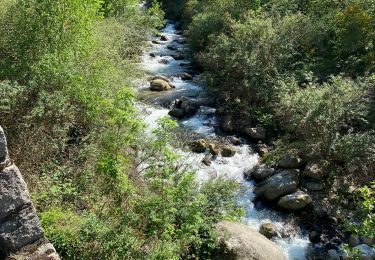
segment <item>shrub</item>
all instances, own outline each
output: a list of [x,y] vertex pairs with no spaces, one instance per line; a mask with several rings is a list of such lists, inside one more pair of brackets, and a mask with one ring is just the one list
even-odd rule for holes
[[[335,77],[329,82],[322,85],[312,83],[303,89],[299,88],[295,85],[289,86],[289,89],[283,89],[280,99],[280,104],[276,110],[278,121],[300,140],[304,140],[306,147],[306,151],[310,150],[315,154],[325,158],[330,158],[335,161],[344,162],[352,164],[356,161],[355,165],[359,167],[367,165],[372,165],[374,161],[373,154],[373,145],[374,133],[367,130],[371,123],[369,120],[369,114],[371,110],[369,95],[374,87],[372,81],[355,81],[339,77]],[[359,159],[363,163],[357,163]],[[364,171],[370,174],[371,171]]]

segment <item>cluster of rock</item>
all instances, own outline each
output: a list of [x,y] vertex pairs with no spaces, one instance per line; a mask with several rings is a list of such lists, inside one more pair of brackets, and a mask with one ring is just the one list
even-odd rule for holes
[[[282,210],[292,212],[303,210],[312,203],[311,197],[303,191],[299,190],[300,184],[301,172],[299,168],[301,165],[301,161],[299,158],[287,155],[279,161],[277,170],[271,168],[257,167],[250,172],[245,174],[245,178],[251,178],[258,182],[257,186],[254,191],[257,197],[271,203],[276,203],[277,207]],[[307,170],[305,169],[302,174],[303,175]]]
[[32,202],[25,182],[18,168],[10,162],[7,149],[6,140],[3,129],[0,126],[0,258],[11,259],[31,259],[29,260],[44,259],[49,260],[60,259],[53,246],[45,237],[39,220]]
[[227,144],[222,144],[218,145],[211,141],[206,139],[199,139],[192,141],[188,144],[192,152],[199,153],[206,153],[206,155],[202,161],[205,165],[210,165],[213,158],[214,159],[220,155],[223,157],[232,157],[236,154],[237,150],[235,146]]
[[175,100],[173,107],[170,111],[169,114],[171,116],[180,119],[187,117],[192,116],[198,111],[202,104],[202,101],[198,100],[196,100],[184,97],[180,97],[182,98]]

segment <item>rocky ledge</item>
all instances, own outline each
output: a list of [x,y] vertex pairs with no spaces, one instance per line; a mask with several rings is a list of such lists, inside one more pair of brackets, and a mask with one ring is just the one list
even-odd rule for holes
[[60,259],[53,246],[45,237],[43,231],[40,221],[37,215],[33,204],[31,201],[27,186],[17,166],[11,163],[8,153],[5,135],[3,130],[0,125],[0,259],[25,259],[32,260],[36,259],[49,260]]

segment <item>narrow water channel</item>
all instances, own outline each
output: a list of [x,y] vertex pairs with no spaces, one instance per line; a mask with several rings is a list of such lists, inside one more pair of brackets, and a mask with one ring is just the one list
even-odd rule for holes
[[[208,178],[222,177],[231,178],[243,183],[246,188],[246,194],[240,199],[246,210],[246,217],[243,221],[257,230],[264,223],[274,223],[284,237],[274,240],[287,255],[289,259],[305,259],[305,255],[309,242],[306,234],[295,223],[293,216],[277,212],[264,206],[258,202],[253,202],[254,197],[253,192],[255,183],[244,180],[244,173],[258,164],[259,155],[252,151],[251,146],[242,139],[242,144],[235,146],[236,154],[232,157],[223,157],[219,156],[208,166],[202,163],[205,154],[199,154],[181,149],[176,149],[176,153],[180,154],[187,164],[191,164],[197,172],[199,178],[203,181]],[[147,130],[150,134],[157,125],[157,119],[168,115],[169,109],[162,105],[184,96],[195,99],[204,96],[204,91],[198,82],[196,75],[192,80],[184,81],[179,76],[183,73],[189,71],[189,61],[182,59],[177,60],[172,56],[178,53],[183,53],[187,47],[184,37],[177,31],[173,22],[169,21],[166,26],[160,33],[167,38],[162,41],[158,37],[149,41],[150,47],[144,54],[142,58],[142,65],[149,76],[156,75],[161,75],[169,78],[177,88],[161,92],[151,92],[146,78],[139,83],[139,91],[141,100],[138,105],[142,112],[143,118],[147,125]],[[208,106],[202,106],[194,116],[179,121],[181,131],[188,131],[194,136],[216,140],[226,141],[227,137],[220,132],[218,125],[218,120],[215,116],[215,109]]]

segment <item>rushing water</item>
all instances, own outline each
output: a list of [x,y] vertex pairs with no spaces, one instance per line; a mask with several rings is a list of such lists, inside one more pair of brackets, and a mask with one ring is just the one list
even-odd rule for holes
[[[186,162],[194,166],[199,178],[203,181],[209,178],[221,176],[234,179],[244,184],[247,190],[241,201],[246,210],[246,218],[244,221],[253,228],[258,229],[262,223],[274,223],[278,229],[284,233],[288,234],[287,238],[277,239],[275,241],[289,257],[289,259],[305,259],[305,255],[309,242],[307,238],[299,228],[298,225],[293,224],[293,218],[286,214],[282,214],[252,202],[254,197],[253,191],[254,187],[254,183],[245,181],[243,175],[244,172],[249,170],[258,164],[259,156],[251,150],[250,146],[245,144],[236,147],[237,151],[234,157],[226,158],[220,156],[212,162],[211,166],[206,166],[201,162],[205,155],[193,153],[184,150],[176,149],[176,153],[180,154],[184,158]],[[196,97],[203,90],[195,80],[189,81],[181,81],[179,74],[185,72],[189,62],[185,60],[175,60],[171,55],[177,51],[166,48],[170,45],[176,46],[179,50],[183,50],[187,47],[183,42],[183,36],[177,35],[175,27],[172,22],[168,22],[166,27],[160,32],[167,37],[168,41],[159,41],[159,44],[150,43],[150,48],[142,57],[143,65],[144,69],[151,75],[163,75],[168,77],[176,87],[176,89],[160,93],[154,94],[147,90],[149,86],[146,80],[139,84],[139,92],[149,95],[148,104],[142,103],[138,104],[147,125],[147,133],[151,135],[153,129],[157,128],[157,120],[162,117],[167,116],[169,110],[158,105],[157,99],[166,94],[166,96],[170,95],[172,99],[182,96],[191,96]],[[221,136],[217,135],[217,119],[215,116],[215,109],[208,107],[202,107],[195,116],[180,121],[180,126],[186,130],[204,137],[213,138],[224,138]]]

